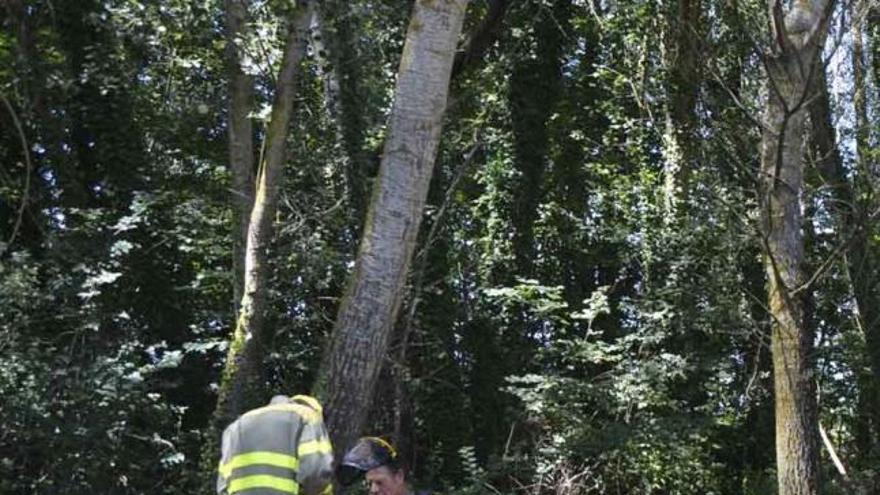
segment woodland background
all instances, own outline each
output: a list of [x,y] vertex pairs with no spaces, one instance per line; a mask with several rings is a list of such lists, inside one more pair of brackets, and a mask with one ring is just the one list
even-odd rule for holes
[[[397,441],[417,483],[445,493],[666,494],[878,493],[880,489],[880,162],[880,6],[870,1],[831,2],[816,18],[817,34],[807,46],[780,35],[774,7],[791,12],[809,3],[747,0],[473,0],[467,7],[461,36],[448,24],[452,45],[434,45],[450,81],[433,74],[409,96],[418,106],[393,109],[404,44],[420,35],[410,17],[441,5],[464,8],[463,0],[326,0],[318,4],[275,0],[4,0],[0,19],[0,493],[211,493],[217,429],[231,417],[280,393],[315,392],[327,402],[335,440],[372,432]],[[365,232],[380,235],[382,169],[394,170],[393,127],[426,107],[439,147],[418,159],[426,197],[398,244],[410,251],[384,266],[394,284],[372,293],[376,301],[339,309],[359,277],[358,247]],[[777,473],[773,344],[790,303],[795,307],[803,405],[806,428],[798,438],[814,485],[792,488]],[[797,234],[800,274],[782,302],[768,301],[775,238],[765,214],[768,169],[802,174],[789,224]],[[804,153],[770,162],[774,93],[784,57],[808,53],[802,101],[781,120]],[[379,336],[359,359],[361,374],[346,376],[333,358],[358,351],[339,336]],[[426,60],[413,40],[412,67]],[[373,327],[350,315],[360,306]]]

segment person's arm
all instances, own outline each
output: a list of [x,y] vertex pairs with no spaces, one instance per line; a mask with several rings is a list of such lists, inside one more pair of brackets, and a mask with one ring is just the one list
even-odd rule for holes
[[232,433],[231,432],[236,423],[234,423],[225,429],[222,436],[221,453],[221,458],[218,468],[216,490],[218,495],[227,495],[228,491],[228,473],[224,472],[223,466],[228,463],[231,457],[231,445],[230,445]]
[[297,455],[299,459],[298,482],[304,495],[328,495],[332,493],[333,457],[332,447],[321,415],[318,413],[316,418],[310,418],[312,421],[305,421],[300,438]]

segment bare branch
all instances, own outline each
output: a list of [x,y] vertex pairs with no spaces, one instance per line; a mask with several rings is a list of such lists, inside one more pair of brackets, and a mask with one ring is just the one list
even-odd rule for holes
[[791,45],[790,41],[787,36],[781,0],[771,0],[770,8],[771,28],[779,52],[785,53],[790,49]]
[[847,239],[836,248],[806,282],[794,289],[791,293],[792,297],[810,288],[831,266],[837,257],[845,253],[852,243],[858,236],[858,232],[880,215],[880,207],[864,219],[862,224],[855,226]]
[[427,254],[434,242],[441,226],[443,217],[451,202],[460,182],[471,168],[477,153],[483,147],[483,143],[479,139],[479,130],[476,141],[467,154],[463,163],[459,166],[455,176],[447,189],[443,203],[433,216],[431,227],[425,239],[424,245],[417,255],[419,266],[413,285],[413,292],[402,338],[402,344],[403,350],[399,358],[402,364],[405,356],[406,341],[411,333],[424,285],[424,276],[427,266]]

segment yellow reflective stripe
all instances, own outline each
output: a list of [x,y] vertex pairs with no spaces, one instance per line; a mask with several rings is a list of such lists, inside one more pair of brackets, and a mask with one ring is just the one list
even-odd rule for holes
[[229,493],[232,494],[245,490],[256,488],[267,488],[272,489],[286,493],[297,494],[299,490],[299,486],[294,480],[270,475],[252,475],[232,480],[229,486]]
[[321,492],[321,495],[332,495],[333,491],[333,486],[332,484],[328,484],[326,488]]
[[320,439],[318,440],[313,440],[301,443],[298,448],[297,452],[299,457],[303,457],[311,454],[322,453],[332,453],[332,446],[329,440],[325,439]]
[[320,413],[322,412],[322,408],[319,402],[313,397],[305,395],[296,395],[291,398],[294,402],[299,402],[304,404],[310,407],[314,410]]
[[255,451],[235,456],[227,463],[220,466],[219,471],[222,476],[228,478],[233,470],[253,465],[267,465],[294,470],[298,470],[299,462],[296,457],[280,453],[265,451]]

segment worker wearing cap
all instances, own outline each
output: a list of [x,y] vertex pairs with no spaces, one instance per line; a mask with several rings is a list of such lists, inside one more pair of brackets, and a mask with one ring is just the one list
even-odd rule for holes
[[302,395],[288,397],[274,396],[269,405],[245,413],[225,429],[222,439],[222,454],[217,482],[217,493],[223,495],[241,494],[250,495],[273,495],[294,494],[313,495],[330,494],[332,490],[333,458],[332,449],[323,420],[322,408],[316,399]]
[[364,474],[368,485],[370,495],[414,495],[407,482],[406,474],[396,449],[386,441],[378,437],[363,437],[346,453],[340,466],[339,477],[343,484],[351,484],[360,474]]

